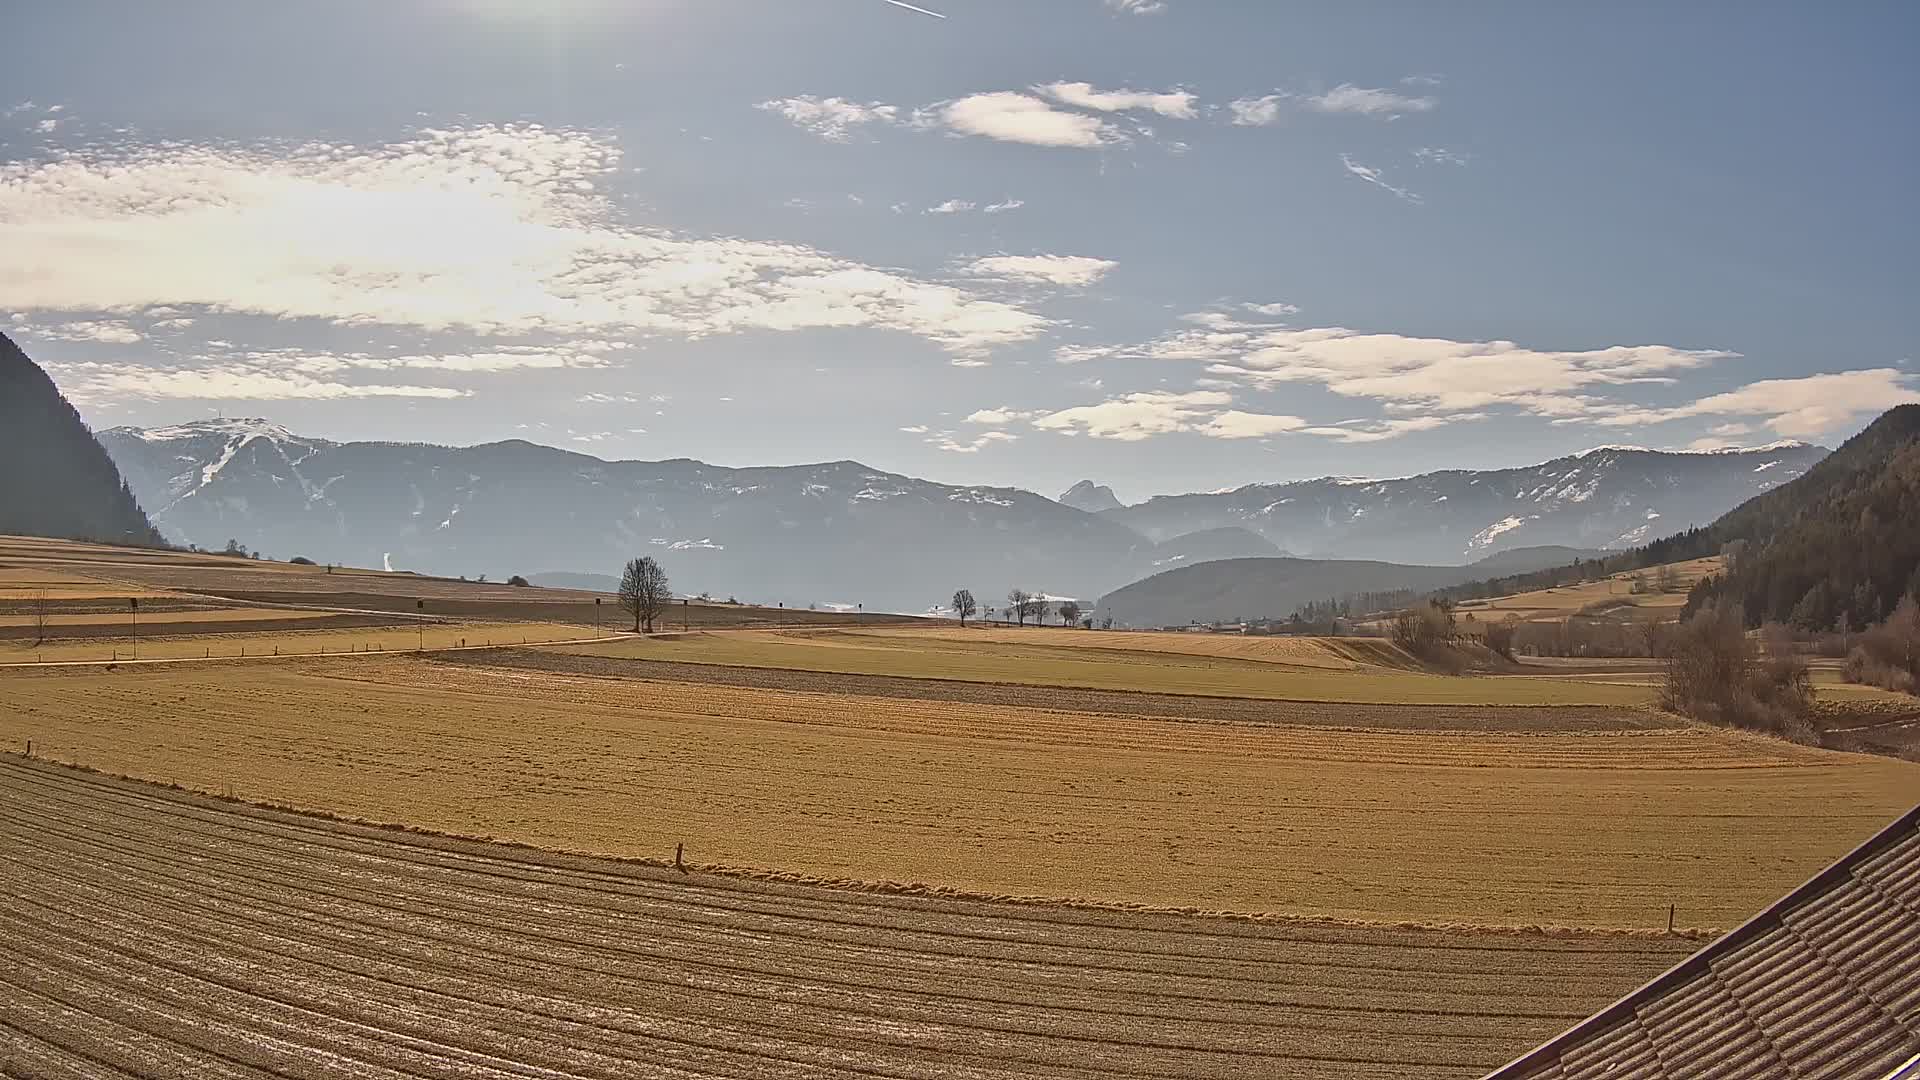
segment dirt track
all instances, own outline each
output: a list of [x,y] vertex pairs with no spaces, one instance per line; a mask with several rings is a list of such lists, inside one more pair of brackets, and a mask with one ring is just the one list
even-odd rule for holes
[[1114,715],[1262,723],[1309,724],[1384,730],[1434,730],[1584,732],[1673,728],[1675,719],[1649,710],[1588,706],[1511,706],[1385,705],[1252,699],[1054,687],[677,662],[594,657],[531,649],[440,657],[447,662],[557,673],[900,699],[1057,710]]
[[731,1078],[1468,1077],[1499,1063],[1678,959],[1696,943],[1650,936],[1566,936],[1338,927],[972,903],[771,884],[401,833],[269,811],[8,757],[0,763],[0,1074],[39,1077],[727,1077]]

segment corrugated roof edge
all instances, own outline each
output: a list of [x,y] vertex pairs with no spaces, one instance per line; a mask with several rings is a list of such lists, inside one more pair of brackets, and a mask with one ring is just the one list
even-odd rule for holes
[[1486,1076],[1483,1080],[1514,1080],[1559,1058],[1563,1052],[1613,1027],[1634,1013],[1636,1005],[1701,973],[1714,959],[1781,925],[1780,913],[1816,898],[1848,877],[1853,867],[1890,846],[1910,830],[1920,828],[1920,805],[1916,805],[1845,855],[1747,921],[1582,1022]]

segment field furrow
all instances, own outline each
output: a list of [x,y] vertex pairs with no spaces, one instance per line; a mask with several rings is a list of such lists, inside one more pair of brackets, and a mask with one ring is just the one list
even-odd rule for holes
[[239,805],[8,757],[0,759],[0,910],[0,1061],[21,1075],[303,1077],[655,1077],[970,1078],[1471,1076],[1683,953],[1690,941],[1631,935],[1448,931],[1216,919],[873,894],[737,879],[389,831]]

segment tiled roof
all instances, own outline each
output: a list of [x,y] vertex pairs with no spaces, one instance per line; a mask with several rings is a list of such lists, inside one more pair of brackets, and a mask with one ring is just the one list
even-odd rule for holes
[[1920,807],[1914,808],[1871,839],[1751,920],[1593,1017],[1489,1076],[1488,1080],[1764,1080],[1772,1078],[1839,1080],[1920,1080],[1920,904]]

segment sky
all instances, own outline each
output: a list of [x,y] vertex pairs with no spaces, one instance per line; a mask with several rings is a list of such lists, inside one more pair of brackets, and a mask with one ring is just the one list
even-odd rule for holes
[[1205,0],[788,0],[339,0],[326,4],[69,2],[13,8],[0,90],[0,325],[43,365],[95,427],[260,415],[308,436],[468,444],[518,437],[608,458],[693,458],[733,466],[851,459],[928,479],[1056,492],[1086,477],[1126,498],[1331,475],[1382,476],[1527,464],[1602,444],[1707,449],[1799,439],[1834,445],[1893,403],[1920,400],[1916,289],[1920,7],[1905,3],[1616,5],[1209,2]]

